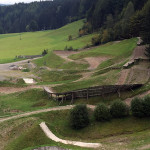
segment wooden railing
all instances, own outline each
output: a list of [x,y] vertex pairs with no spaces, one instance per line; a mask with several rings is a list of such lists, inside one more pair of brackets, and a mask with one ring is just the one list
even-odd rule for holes
[[51,91],[50,91],[48,87],[44,87],[44,91],[48,94],[49,98],[53,98],[52,97],[56,100],[61,102],[62,104],[64,100],[71,100],[71,102],[72,104],[74,100],[80,98],[86,98],[87,100],[91,97],[103,96],[107,94],[116,93],[118,93],[119,98],[120,96],[120,92],[125,91],[127,91],[135,89],[140,87],[144,85],[142,84],[133,84],[129,85],[112,85],[98,86],[86,88],[72,91],[60,93],[55,93]]

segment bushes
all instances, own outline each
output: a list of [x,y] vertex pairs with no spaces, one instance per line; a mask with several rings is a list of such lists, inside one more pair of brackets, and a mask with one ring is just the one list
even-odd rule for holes
[[77,49],[74,49],[72,46],[68,47],[66,46],[64,49],[64,50],[69,51],[77,51]]
[[44,49],[42,53],[43,57],[44,56],[48,54],[48,50],[46,49]]
[[101,44],[101,40],[100,35],[97,35],[93,37],[92,40],[92,45],[95,46],[100,45]]
[[143,109],[144,111],[143,99],[138,98],[134,98],[136,99],[133,99],[131,103],[131,107],[132,115],[136,117],[140,117],[138,118],[144,117],[144,113]]
[[[108,107],[104,104],[99,104],[95,109],[93,115],[95,120],[101,122],[108,121],[112,118],[121,118],[125,117],[129,115],[129,108],[126,104],[121,101],[114,101],[110,107],[110,108]],[[89,119],[88,111],[86,105],[77,105],[71,110],[70,115],[70,123],[72,128],[75,129],[81,129],[87,126],[88,126],[89,122],[90,122]],[[150,117],[150,96],[147,96],[142,99],[143,98],[134,98],[131,103],[131,114],[136,117],[140,118],[145,117]]]
[[116,118],[120,118],[125,117],[129,115],[129,110],[128,106],[124,103],[120,101],[116,101],[111,105],[110,110],[112,117]]
[[145,96],[144,98],[143,105],[144,111],[143,109],[144,113],[145,118],[146,117],[150,117],[150,96]]
[[79,105],[75,106],[71,111],[70,114],[70,123],[72,128],[75,129],[81,129],[85,127],[89,124],[89,118],[88,111],[86,105]]
[[136,98],[132,100],[131,105],[131,109],[133,116],[141,118],[144,117],[150,117],[150,96],[146,96],[142,99],[143,98]]
[[98,121],[106,121],[110,120],[111,117],[109,108],[103,104],[99,104],[96,108],[94,112],[94,116],[97,122]]

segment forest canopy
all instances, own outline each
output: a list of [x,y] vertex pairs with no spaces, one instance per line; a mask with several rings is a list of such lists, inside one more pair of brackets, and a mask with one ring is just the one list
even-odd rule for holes
[[150,43],[149,36],[149,24],[150,2],[147,0],[55,0],[51,1],[34,2],[27,4],[21,3],[9,6],[0,6],[0,34],[5,33],[26,32],[24,31],[31,32],[41,30],[55,29],[64,26],[64,25],[77,20],[85,18],[84,26],[79,30],[79,37],[96,31],[100,34],[95,39],[93,38],[92,40],[95,45],[115,40],[129,38],[133,37],[142,36],[145,43]]

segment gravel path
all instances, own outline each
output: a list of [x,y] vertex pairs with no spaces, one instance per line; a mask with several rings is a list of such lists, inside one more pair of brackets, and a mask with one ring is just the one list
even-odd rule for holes
[[57,137],[51,132],[45,123],[46,122],[42,122],[40,125],[41,128],[48,138],[56,142],[59,142],[65,144],[73,145],[82,147],[91,148],[97,148],[103,145],[99,143],[87,143],[75,141],[64,140]]

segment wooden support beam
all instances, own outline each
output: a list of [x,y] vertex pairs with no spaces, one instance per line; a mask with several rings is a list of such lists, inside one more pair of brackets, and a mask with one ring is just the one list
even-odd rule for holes
[[65,102],[67,99],[67,97],[65,93]]
[[72,97],[71,104],[73,104],[74,100],[74,95],[72,91]]
[[117,92],[119,96],[119,99],[121,97],[120,90],[119,88]]
[[87,101],[89,98],[89,90],[87,88]]

